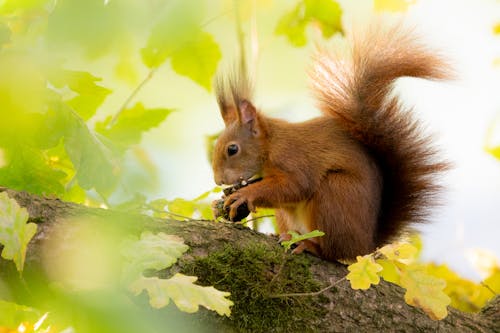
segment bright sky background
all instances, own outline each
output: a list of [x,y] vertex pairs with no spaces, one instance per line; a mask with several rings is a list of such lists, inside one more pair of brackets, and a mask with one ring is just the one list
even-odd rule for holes
[[[409,8],[405,21],[411,22],[422,31],[431,44],[441,49],[448,55],[457,71],[459,79],[451,84],[441,84],[405,79],[398,83],[397,91],[405,102],[413,106],[431,130],[437,133],[444,154],[456,165],[445,181],[449,189],[444,201],[445,205],[433,219],[433,223],[422,227],[425,259],[447,263],[455,270],[469,278],[480,279],[479,275],[467,258],[472,249],[485,249],[500,259],[500,162],[484,151],[487,130],[500,115],[500,68],[493,66],[494,59],[500,57],[500,36],[494,36],[492,30],[495,23],[500,21],[500,2],[492,0],[420,0]],[[163,124],[160,129],[152,132],[146,137],[144,147],[151,147],[151,153],[161,172],[161,191],[157,196],[171,199],[175,197],[192,198],[214,186],[211,169],[206,157],[204,135],[215,133],[223,128],[213,96],[186,79],[172,76],[169,68],[162,68],[150,84],[167,87],[175,85],[175,91],[144,90],[139,97],[150,105],[164,105],[166,101],[180,109]],[[261,9],[257,14],[259,25],[259,53],[256,102],[266,113],[294,120],[306,118],[314,113],[314,102],[309,95],[305,70],[312,48],[293,49],[285,40],[272,35],[272,25],[266,26],[266,20],[276,22],[277,17]],[[346,1],[340,1],[345,10],[344,19],[345,27],[365,24],[372,13],[371,1]],[[231,35],[216,41],[222,46],[224,56],[236,51],[235,35]],[[206,28],[216,36],[231,23],[232,17],[225,20],[216,20]],[[178,95],[179,90],[190,94]]]

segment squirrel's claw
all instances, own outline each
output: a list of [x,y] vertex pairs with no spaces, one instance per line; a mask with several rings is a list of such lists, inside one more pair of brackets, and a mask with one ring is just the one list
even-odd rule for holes
[[297,243],[297,247],[296,248],[292,250],[292,254],[299,254],[305,251],[306,251],[316,256],[321,257],[321,250],[318,243],[312,241],[308,239],[307,239]]
[[247,205],[249,211],[254,212],[255,212],[255,207],[252,201],[247,196],[240,192],[236,192],[227,197],[224,203],[224,206],[225,210],[228,206],[229,208],[229,216],[230,220],[234,220],[235,218],[238,214],[238,209],[241,205],[246,204],[246,207]]

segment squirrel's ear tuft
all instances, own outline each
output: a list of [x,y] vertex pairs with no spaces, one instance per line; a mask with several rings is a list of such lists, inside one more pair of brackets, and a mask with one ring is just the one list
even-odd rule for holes
[[226,126],[227,126],[234,122],[239,121],[239,113],[233,104],[233,99],[227,83],[224,79],[222,75],[218,74],[214,83],[214,88],[218,105],[219,105],[220,112]]
[[246,66],[243,59],[234,66],[232,71],[223,72],[221,71],[217,74],[214,83],[214,89],[221,114],[226,126],[230,125],[236,121],[241,124],[247,124],[252,122],[256,117],[256,110],[250,101],[252,96],[253,86],[246,70]]

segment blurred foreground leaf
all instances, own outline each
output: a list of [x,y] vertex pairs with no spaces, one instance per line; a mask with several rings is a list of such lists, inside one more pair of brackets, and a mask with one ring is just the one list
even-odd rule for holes
[[212,77],[215,73],[218,63],[221,58],[221,51],[211,35],[205,32],[201,31],[193,38],[191,42],[187,43],[172,54],[172,68],[179,74],[189,78],[209,91],[211,91]]
[[37,229],[37,225],[33,223],[26,223],[28,220],[28,213],[26,209],[19,206],[16,201],[10,198],[5,191],[0,194],[0,242],[4,247],[2,253],[2,257],[8,260],[13,260],[18,271],[22,272],[23,270],[27,246],[30,241],[35,234]]
[[66,101],[67,105],[73,108],[79,115],[82,119],[87,120],[95,114],[98,107],[102,104],[106,97],[112,91],[97,84],[101,79],[87,72],[66,70],[60,70],[50,76],[50,81],[55,87],[62,88],[67,87],[78,95]]
[[122,255],[125,261],[123,273],[123,279],[129,283],[140,277],[144,271],[152,269],[159,270],[170,267],[190,248],[184,243],[182,238],[174,235],[168,235],[164,233],[153,234],[150,232],[143,232],[138,240],[130,240],[125,241],[122,247]]
[[230,316],[231,311],[230,308],[234,303],[227,298],[231,293],[219,291],[213,287],[205,287],[194,284],[198,277],[188,276],[178,273],[169,279],[160,279],[156,277],[149,277],[151,278],[142,277],[133,283],[130,287],[131,291],[136,295],[145,289],[149,293],[151,307],[160,308],[169,304],[171,298],[178,308],[183,312],[193,313],[198,311],[200,305],[210,310],[216,311],[220,315]]
[[35,323],[42,315],[39,311],[29,307],[6,301],[0,300],[0,332],[4,332],[1,327],[12,329],[12,332],[17,332],[16,330],[20,323],[25,322]]
[[146,47],[142,49],[142,57],[144,64],[150,68],[157,68],[170,58],[171,60],[172,69],[177,73],[189,78],[209,91],[211,88],[211,78],[215,73],[218,63],[221,58],[221,52],[219,46],[213,39],[212,35],[202,30],[202,26],[201,19],[203,11],[199,6],[194,6],[194,3],[186,5],[189,2],[183,2],[180,6],[179,3],[168,10],[159,22],[153,29],[147,43]]
[[275,32],[278,35],[282,35],[286,36],[292,45],[298,47],[304,46],[307,42],[306,33],[306,27],[310,24],[316,25],[321,31],[324,38],[329,38],[338,32],[343,33],[341,22],[342,10],[340,6],[336,1],[330,0],[303,0],[298,3],[294,9],[282,17],[278,23]]
[[430,264],[425,267],[428,274],[446,281],[446,286],[443,291],[452,299],[450,305],[461,311],[468,312],[477,312],[490,300],[495,297],[496,294],[500,293],[500,269],[497,267],[491,271],[487,278],[481,283],[476,283],[461,277],[445,265]]
[[184,244],[183,239],[177,236],[160,233],[155,235],[149,232],[143,232],[139,240],[127,240],[122,247],[122,255],[125,261],[122,279],[128,287],[130,291],[136,295],[140,294],[144,289],[148,291],[151,307],[160,308],[168,305],[171,298],[181,311],[192,313],[197,311],[200,305],[216,312],[222,315],[230,316],[230,306],[234,304],[226,298],[230,293],[219,291],[212,287],[206,287],[195,285],[197,277],[187,276],[178,273],[169,279],[162,279],[155,277],[143,277],[143,272],[147,270],[160,270],[172,266],[182,254],[188,250],[188,246]]
[[62,103],[58,103],[56,107],[61,120],[64,124],[65,131],[64,142],[66,151],[73,164],[76,171],[76,178],[81,187],[88,190],[94,188],[100,193],[105,194],[109,194],[114,188],[118,180],[118,176],[120,171],[120,164],[115,151],[113,151],[111,144],[105,144],[105,138],[88,128],[87,124],[70,108]]
[[399,12],[403,12],[407,11],[407,10],[410,5],[414,4],[418,1],[416,0],[375,0],[374,3],[374,7],[375,11],[382,11]]
[[50,166],[50,162],[45,155],[41,151],[25,145],[20,145],[16,146],[11,146],[7,151],[6,158],[8,163],[2,168],[0,168],[0,183],[4,186],[14,189],[27,191],[38,194],[53,194],[62,196],[65,191],[63,183],[66,175],[63,171],[55,169]]

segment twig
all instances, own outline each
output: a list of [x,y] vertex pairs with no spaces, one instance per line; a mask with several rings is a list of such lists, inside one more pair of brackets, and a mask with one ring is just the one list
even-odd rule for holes
[[283,251],[282,256],[282,260],[277,272],[276,273],[271,280],[269,284],[270,287],[281,273],[284,267],[287,260],[286,256],[287,252],[285,251]]
[[150,210],[157,213],[169,215],[169,216],[174,217],[180,218],[184,220],[185,221],[191,221],[189,222],[196,221],[209,221],[211,220],[200,219],[196,219],[179,214],[164,210],[160,210],[152,208],[146,205],[144,208],[148,210]]
[[252,218],[245,221],[245,223],[252,222],[259,219],[271,217],[272,217],[276,216],[272,214],[271,215],[267,215],[257,216]]
[[151,69],[147,75],[131,93],[127,98],[118,111],[113,117],[107,126],[108,129],[112,127],[116,122],[119,117],[127,107],[129,104],[138,93],[148,81],[150,81],[157,70],[159,68],[157,67]]
[[328,286],[316,292],[302,293],[290,293],[284,294],[270,295],[269,298],[276,298],[293,297],[312,296],[316,296],[321,294],[327,291],[346,279],[346,277],[343,278],[332,283]]

